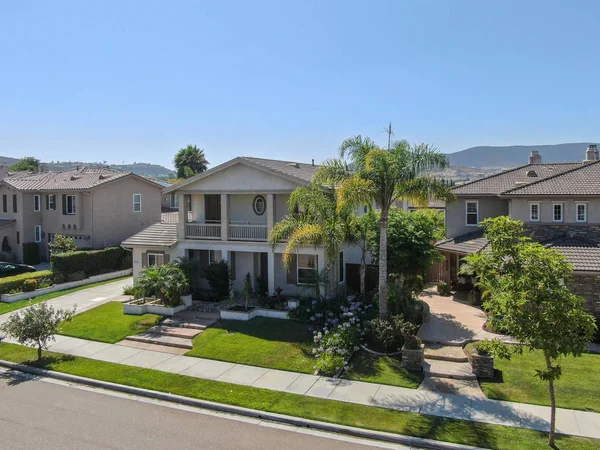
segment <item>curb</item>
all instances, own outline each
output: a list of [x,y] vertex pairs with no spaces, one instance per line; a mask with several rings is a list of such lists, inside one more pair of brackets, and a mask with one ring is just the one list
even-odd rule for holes
[[259,419],[321,431],[334,433],[416,447],[444,450],[482,450],[482,448],[390,433],[370,430],[323,422],[291,416],[218,403],[171,394],[107,382],[33,367],[2,360],[0,360],[0,366],[14,370],[31,374],[94,387],[111,390],[138,396],[221,412]]

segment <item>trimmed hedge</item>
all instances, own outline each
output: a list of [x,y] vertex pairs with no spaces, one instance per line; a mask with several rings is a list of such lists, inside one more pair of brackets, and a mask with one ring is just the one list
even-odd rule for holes
[[127,267],[127,263],[130,259],[127,251],[119,247],[110,247],[102,250],[80,251],[52,254],[50,260],[53,271],[63,274],[72,274],[78,272],[84,272],[86,276],[90,276],[129,268],[132,266]]
[[53,275],[52,271],[48,270],[43,271],[26,273],[14,276],[4,278],[0,278],[0,294],[6,294],[12,291],[18,290],[19,291],[25,291],[24,286],[28,280],[33,280],[39,283],[39,282],[46,279],[52,279]]
[[24,264],[35,265],[40,263],[40,248],[39,243],[33,242],[23,243],[23,260]]

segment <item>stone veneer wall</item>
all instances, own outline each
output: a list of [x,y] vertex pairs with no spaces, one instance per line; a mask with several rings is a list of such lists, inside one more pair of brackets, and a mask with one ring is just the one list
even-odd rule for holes
[[600,242],[600,225],[576,224],[537,224],[525,223],[524,227],[528,235],[529,235],[536,241],[543,241],[563,236],[580,237]]
[[577,274],[572,277],[566,284],[573,293],[587,299],[587,305],[591,313],[600,318],[600,275],[581,275]]

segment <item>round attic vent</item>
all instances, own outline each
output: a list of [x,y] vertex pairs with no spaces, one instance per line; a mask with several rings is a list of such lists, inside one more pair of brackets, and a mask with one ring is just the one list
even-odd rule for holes
[[536,172],[534,171],[536,170],[529,170],[526,172],[526,176],[529,177],[536,177],[538,176]]

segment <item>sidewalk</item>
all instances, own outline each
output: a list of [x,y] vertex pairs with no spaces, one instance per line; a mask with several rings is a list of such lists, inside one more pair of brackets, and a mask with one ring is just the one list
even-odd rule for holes
[[[49,347],[50,351],[104,361],[212,380],[351,403],[451,418],[544,431],[549,429],[549,407],[492,400],[474,397],[440,393],[310,375],[172,354],[86,340],[63,336],[56,336],[56,342]],[[600,439],[600,414],[573,410],[557,409],[557,432],[564,434]]]

